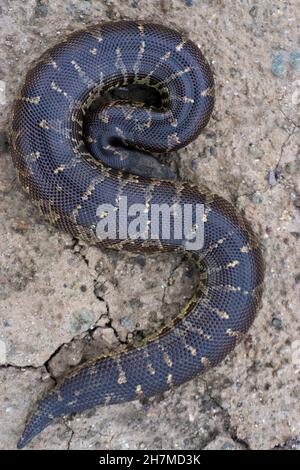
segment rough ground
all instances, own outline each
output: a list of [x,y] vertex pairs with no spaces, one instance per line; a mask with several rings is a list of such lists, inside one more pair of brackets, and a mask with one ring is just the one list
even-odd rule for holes
[[185,30],[202,48],[213,68],[217,87],[217,101],[213,116],[206,131],[187,148],[173,155],[174,165],[180,177],[199,184],[205,182],[217,192],[227,197],[243,210],[260,237],[267,263],[266,285],[263,307],[245,340],[219,367],[175,390],[142,404],[138,402],[92,410],[52,426],[31,443],[31,448],[92,449],[233,449],[300,448],[300,292],[299,248],[300,238],[300,158],[299,151],[300,69],[299,0],[284,1],[220,0],[65,0],[2,0],[0,8],[1,61],[0,80],[0,221],[0,442],[0,448],[15,448],[29,410],[43,390],[70,367],[99,352],[154,330],[169,315],[174,315],[191,294],[197,274],[182,258],[158,254],[150,257],[103,252],[79,243],[49,226],[26,198],[16,182],[7,144],[7,118],[14,94],[31,61],[64,33],[104,19],[144,18],[165,23]]

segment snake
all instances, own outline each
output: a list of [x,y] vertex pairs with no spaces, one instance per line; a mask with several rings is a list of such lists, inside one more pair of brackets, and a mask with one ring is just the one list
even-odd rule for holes
[[45,428],[59,418],[100,405],[111,405],[149,397],[162,393],[185,382],[215,366],[244,338],[261,305],[264,281],[265,264],[259,241],[246,218],[235,206],[203,185],[197,185],[175,178],[159,160],[160,156],[179,149],[193,141],[208,124],[215,103],[215,89],[212,71],[200,48],[183,33],[164,25],[141,21],[120,21],[96,24],[67,35],[32,64],[13,102],[9,131],[11,152],[18,179],[31,200],[52,224],[75,238],[103,248],[149,253],[156,252],[187,253],[187,237],[163,236],[163,226],[159,227],[156,238],[121,236],[119,227],[114,236],[99,236],[98,224],[107,214],[99,213],[98,207],[117,206],[125,196],[129,205],[142,204],[149,212],[154,204],[203,206],[201,221],[204,228],[203,246],[188,250],[199,265],[200,279],[197,291],[177,316],[151,335],[136,343],[132,342],[75,367],[44,394],[32,409],[17,447],[22,448]]

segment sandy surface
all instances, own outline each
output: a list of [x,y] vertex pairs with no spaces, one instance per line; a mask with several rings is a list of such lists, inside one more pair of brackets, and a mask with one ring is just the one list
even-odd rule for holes
[[300,448],[300,293],[299,247],[300,239],[300,184],[299,127],[300,89],[299,2],[236,0],[191,1],[179,0],[27,0],[2,0],[0,8],[1,61],[0,80],[0,369],[0,448],[14,448],[23,428],[27,413],[42,391],[56,378],[73,366],[94,354],[155,330],[164,319],[175,314],[191,293],[197,276],[193,269],[180,257],[158,254],[150,257],[104,252],[86,245],[58,232],[46,223],[17,185],[7,143],[7,118],[15,91],[31,62],[64,33],[104,19],[144,18],[162,22],[184,30],[200,46],[212,65],[217,87],[217,103],[207,130],[194,143],[172,156],[180,178],[200,184],[204,182],[243,210],[259,235],[267,263],[266,285],[263,307],[245,340],[219,367],[185,385],[143,404],[139,402],[91,410],[50,427],[31,443],[31,448],[110,449],[169,449]]

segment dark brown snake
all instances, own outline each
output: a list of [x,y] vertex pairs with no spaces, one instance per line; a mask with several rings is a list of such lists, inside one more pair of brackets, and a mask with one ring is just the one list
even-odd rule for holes
[[[214,102],[214,86],[210,68],[197,46],[182,35],[166,27],[149,23],[120,21],[102,24],[74,33],[45,53],[30,69],[13,106],[10,134],[12,156],[22,185],[32,200],[52,223],[75,237],[100,246],[118,249],[152,251],[185,251],[186,241],[172,236],[164,240],[160,226],[158,240],[121,238],[118,231],[113,239],[99,239],[96,226],[102,216],[97,210],[100,205],[111,204],[117,207],[121,198],[127,196],[128,205],[139,203],[151,210],[152,204],[184,205],[204,204],[204,247],[193,251],[204,267],[198,292],[176,318],[139,345],[130,345],[109,355],[97,358],[75,369],[39,401],[29,418],[18,447],[24,447],[35,436],[58,417],[100,405],[118,403],[154,395],[186,381],[220,362],[235,346],[248,330],[259,307],[263,288],[264,264],[259,244],[249,225],[230,203],[207,189],[175,180],[147,154],[166,152],[181,148],[196,138],[209,121]],[[144,87],[153,92],[154,99],[144,106],[129,97],[132,89],[135,94],[144,93]],[[120,95],[125,90],[124,100]]]

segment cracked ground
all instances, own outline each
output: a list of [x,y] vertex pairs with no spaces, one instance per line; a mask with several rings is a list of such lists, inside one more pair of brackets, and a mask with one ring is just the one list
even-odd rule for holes
[[0,8],[1,65],[0,78],[0,347],[0,449],[15,448],[28,414],[39,396],[73,367],[88,359],[156,331],[167,319],[175,316],[194,291],[198,276],[196,267],[183,257],[164,254],[149,255],[118,253],[96,249],[59,232],[49,225],[27,199],[16,180],[7,142],[7,121],[14,94],[32,59],[37,57],[63,34],[100,20],[134,18],[165,22],[186,32],[202,49],[212,66],[216,83],[217,99],[213,116],[204,133],[192,144],[168,158],[179,177],[199,185],[203,183],[233,202],[244,212],[260,238],[267,266],[263,306],[245,339],[220,366],[182,386],[149,400],[95,409],[59,421],[37,437],[29,446],[36,449],[300,449],[300,328],[299,324],[300,288],[299,254],[300,232],[300,192],[299,119],[300,93],[299,10],[297,1],[220,1],[186,2],[182,0],[68,0],[62,3],[55,0],[2,0]]

